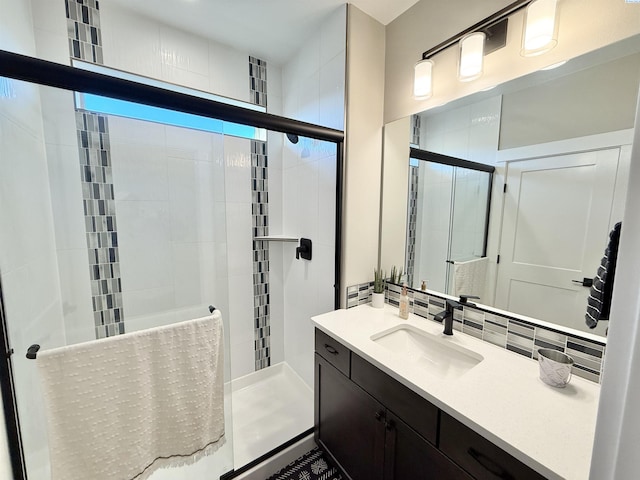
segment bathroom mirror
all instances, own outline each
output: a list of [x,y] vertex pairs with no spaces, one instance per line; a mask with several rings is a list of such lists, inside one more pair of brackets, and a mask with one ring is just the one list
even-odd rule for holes
[[[623,216],[640,72],[640,35],[573,59],[556,68],[537,72],[385,126],[385,143],[393,143],[389,136],[402,131],[407,145],[405,162],[409,162],[409,146],[495,167],[486,250],[486,266],[480,303],[568,328],[599,335],[605,334],[608,322],[599,322],[597,329],[588,329],[584,320],[589,291],[588,280],[594,277],[608,242],[610,230]],[[445,293],[447,288],[439,278],[438,269],[415,265],[409,276],[415,289],[425,280],[429,290]],[[422,241],[424,250],[435,249],[443,237],[434,234],[434,226],[425,223],[414,231],[416,243],[432,237],[432,243]],[[407,200],[407,225],[411,228],[410,168],[406,170],[405,193]],[[391,243],[380,242],[382,259]],[[384,195],[399,195],[399,191],[384,187]],[[414,248],[404,235],[404,253]],[[389,158],[385,149],[385,166],[398,161]],[[403,267],[412,269],[407,255]],[[454,230],[449,242],[459,241]]]

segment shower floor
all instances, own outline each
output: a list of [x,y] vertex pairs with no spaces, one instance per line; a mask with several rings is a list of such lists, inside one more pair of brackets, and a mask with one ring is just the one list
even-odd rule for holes
[[[233,468],[237,469],[247,464],[313,426],[313,390],[285,363],[280,363],[232,381],[231,396],[225,394],[225,409],[229,409],[231,403],[233,430],[227,433],[227,441],[215,454],[204,458],[192,465],[158,470],[151,476],[151,480],[173,480],[216,479]],[[233,465],[229,464],[230,456],[230,449],[233,449]]]
[[238,469],[313,426],[313,390],[284,362],[233,380],[232,387],[233,438],[234,467]]

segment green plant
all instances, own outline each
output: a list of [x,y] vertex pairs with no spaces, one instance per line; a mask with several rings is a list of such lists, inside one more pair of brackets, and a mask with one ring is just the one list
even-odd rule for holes
[[396,266],[392,266],[391,272],[390,275],[390,282],[394,284],[400,284],[402,279],[402,269],[397,270]]
[[374,268],[374,293],[384,293],[385,283],[385,275],[383,270]]
[[395,284],[396,282],[397,284],[397,271],[396,266],[392,266],[390,274],[390,282]]

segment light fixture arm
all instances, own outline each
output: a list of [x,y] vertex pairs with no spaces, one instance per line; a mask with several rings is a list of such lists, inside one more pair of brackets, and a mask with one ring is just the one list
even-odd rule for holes
[[481,31],[486,28],[505,19],[515,12],[524,8],[535,0],[518,0],[489,16],[461,32],[455,35],[434,47],[422,53],[422,59],[425,60],[430,58],[456,43],[464,36],[474,32]]

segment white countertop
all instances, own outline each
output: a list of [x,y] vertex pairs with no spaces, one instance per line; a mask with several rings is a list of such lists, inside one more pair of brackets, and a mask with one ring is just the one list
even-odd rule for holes
[[[569,384],[563,389],[550,387],[539,379],[537,362],[457,331],[450,337],[442,335],[442,325],[412,314],[407,321],[398,317],[398,309],[386,304],[384,309],[376,309],[367,304],[347,310],[339,310],[311,318],[316,327],[338,340],[353,351],[438,407],[546,477],[552,479],[588,479],[600,389],[598,385],[574,375]],[[373,335],[399,324],[408,324],[482,355],[484,359],[460,377],[453,379],[442,379],[428,374],[416,364],[403,359],[369,338]]]

